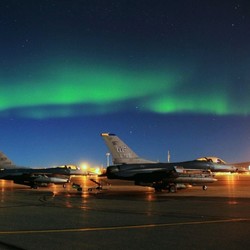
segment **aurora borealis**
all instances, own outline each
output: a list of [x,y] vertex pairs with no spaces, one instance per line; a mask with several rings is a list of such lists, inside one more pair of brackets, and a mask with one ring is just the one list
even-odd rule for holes
[[[164,156],[158,154],[162,147],[173,148],[177,156],[175,160],[188,159],[213,153],[226,160],[244,158],[248,159],[247,150],[250,145],[242,140],[236,152],[231,144],[229,149],[222,150],[223,146],[214,141],[216,135],[218,141],[231,141],[236,143],[240,137],[249,139],[250,95],[250,27],[249,4],[245,1],[209,1],[202,3],[192,0],[162,1],[140,1],[63,0],[39,1],[3,0],[0,4],[1,57],[0,64],[0,114],[3,143],[1,150],[20,161],[26,163],[25,154],[13,148],[22,141],[30,151],[29,144],[40,145],[41,141],[48,146],[50,156],[45,160],[39,158],[40,150],[46,146],[38,146],[33,149],[32,157],[28,157],[28,163],[47,164],[57,163],[57,158],[52,153],[54,149],[48,142],[52,141],[57,142],[58,161],[79,161],[86,158],[102,163],[106,149],[98,135],[103,131],[116,133],[122,137],[138,140],[142,138],[150,145],[158,136],[160,148],[154,147],[147,158],[159,157],[161,161]],[[196,136],[196,132],[198,137],[193,147],[179,147],[183,138],[190,144]],[[135,144],[138,153],[146,151],[145,145]],[[88,140],[95,145],[87,149],[85,145]],[[15,134],[24,126],[25,133]],[[179,126],[184,123],[184,128]],[[235,155],[230,155],[233,150]]]
[[[133,101],[145,111],[160,113],[191,112],[192,113],[226,115],[248,115],[250,111],[250,107],[248,99],[241,103],[237,99],[233,100],[233,95],[228,88],[225,78],[221,81],[218,79],[213,82],[208,83],[209,87],[207,92],[204,86],[194,85],[188,84],[188,89],[185,90],[189,75],[181,72],[171,72],[166,70],[162,70],[150,72],[146,71],[131,72],[127,70],[118,69],[84,65],[71,65],[67,67],[58,62],[48,67],[43,66],[42,73],[37,69],[33,69],[35,76],[29,75],[28,79],[26,77],[15,75],[14,79],[7,77],[2,80],[0,96],[1,111],[3,115],[8,114],[8,110],[16,109],[16,115],[32,118],[41,119],[52,117],[62,117],[75,116],[89,114],[89,106],[92,106],[91,113],[97,114],[102,113],[102,114],[115,112],[123,110],[122,106],[119,107],[119,103],[127,103]],[[81,109],[75,111],[75,105],[80,105]],[[48,106],[55,107],[48,110]],[[8,81],[8,85],[3,83]]]
[[[9,109],[18,108],[17,113],[34,118],[46,118],[51,116],[51,108],[47,110],[46,106],[63,106],[67,105],[70,108],[68,113],[65,109],[65,114],[60,113],[60,107],[57,112],[53,113],[52,115],[56,117],[67,116],[73,116],[79,114],[74,112],[74,105],[82,105],[79,115],[89,113],[85,106],[92,105],[94,114],[103,113],[109,113],[114,111],[118,111],[115,104],[119,102],[124,102],[133,100],[137,100],[139,106],[144,104],[146,98],[154,100],[162,93],[167,92],[177,83],[178,77],[166,72],[151,73],[143,72],[130,72],[106,68],[101,69],[94,67],[74,65],[69,68],[60,65],[60,63],[55,63],[56,67],[52,66],[44,70],[43,74],[37,73],[35,78],[23,79],[20,75],[18,82],[15,80],[8,79],[8,85],[1,88],[1,108],[3,112]],[[27,113],[25,109],[33,106],[35,113]],[[43,116],[39,116],[39,110],[43,110]],[[157,82],[157,88],[155,88],[155,82]],[[113,105],[112,109],[108,108]]]

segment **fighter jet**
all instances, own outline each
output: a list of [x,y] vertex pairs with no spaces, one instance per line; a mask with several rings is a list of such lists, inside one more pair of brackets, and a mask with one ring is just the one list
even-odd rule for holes
[[207,188],[206,184],[211,183],[216,181],[212,172],[232,172],[236,171],[236,167],[217,164],[214,164],[210,162],[193,160],[193,161],[178,162],[172,163],[163,163],[147,160],[140,157],[117,136],[115,134],[107,133],[102,133],[101,135],[111,153],[114,165],[107,167],[107,177],[110,179],[121,179],[134,181],[135,185],[148,186],[153,187],[156,191],[167,190],[170,192],[176,192],[178,184],[195,185],[202,185],[205,191]]
[[65,165],[57,167],[49,168],[35,168],[23,167],[15,165],[6,155],[0,152],[0,179],[8,180],[12,180],[14,183],[24,185],[30,186],[32,188],[42,187],[47,186],[51,184],[60,184],[64,186],[69,182],[72,175],[84,175],[83,171],[74,165]]
[[15,184],[18,184],[30,186],[30,187],[35,189],[38,187],[44,187],[49,185],[50,184],[60,184],[64,185],[69,182],[70,177],[70,173],[68,169],[56,168],[33,169],[29,168],[22,168],[2,169],[1,167],[0,174],[0,179],[8,180],[12,180]]

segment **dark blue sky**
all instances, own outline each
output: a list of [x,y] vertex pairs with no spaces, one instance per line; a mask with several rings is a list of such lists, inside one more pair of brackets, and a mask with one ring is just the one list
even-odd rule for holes
[[68,163],[78,163],[82,161],[105,165],[107,150],[100,136],[101,132],[114,132],[130,145],[139,154],[153,160],[166,161],[170,149],[172,161],[190,160],[198,157],[216,155],[227,161],[250,160],[250,144],[250,98],[250,4],[246,1],[196,1],[192,0],[162,1],[137,0],[132,1],[78,0],[68,1],[64,0],[50,1],[15,0],[9,1],[2,0],[0,4],[0,109],[1,149],[17,164],[36,166],[47,166]]

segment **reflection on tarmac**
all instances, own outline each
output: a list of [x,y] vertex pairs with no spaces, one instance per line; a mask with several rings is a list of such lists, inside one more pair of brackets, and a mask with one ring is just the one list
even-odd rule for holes
[[230,199],[229,203],[232,204],[236,204],[237,202],[235,201],[237,188],[237,181],[239,181],[239,175],[228,175],[224,176],[226,177],[226,184],[228,192],[227,196],[231,198]]
[[73,178],[73,182],[80,184],[83,188],[83,192],[78,192],[69,185],[65,188],[54,185],[49,188],[42,188],[34,190],[24,186],[16,185],[8,181],[0,180],[1,200],[0,249],[134,249],[156,249],[165,246],[171,249],[238,249],[240,244],[241,248],[249,248],[250,244],[248,233],[250,229],[250,215],[249,211],[250,201],[250,175],[218,175],[218,182],[211,184],[205,192],[199,185],[183,190],[179,190],[176,194],[164,192],[156,194],[152,188],[138,187],[129,182],[123,181],[111,181],[111,185],[103,186],[104,190],[100,192],[94,189],[91,193],[87,190],[95,185],[86,177]]

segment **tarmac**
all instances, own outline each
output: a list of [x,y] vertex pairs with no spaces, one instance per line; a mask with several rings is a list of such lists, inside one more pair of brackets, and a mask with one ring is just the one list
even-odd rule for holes
[[95,189],[89,193],[88,188],[95,186],[87,177],[73,178],[73,181],[82,185],[83,191],[79,192],[68,185],[65,189],[61,186],[54,186],[35,190],[28,187],[14,184],[10,181],[0,180],[0,249],[62,249],[97,249],[112,249],[143,249],[246,249],[250,247],[250,239],[249,235],[250,229],[250,175],[230,174],[218,176],[218,181],[209,185],[207,190],[203,191],[200,185],[181,190],[176,193],[170,193],[166,192],[156,193],[151,188],[134,186],[132,182],[120,181],[109,181],[112,185],[104,185],[102,192]]

